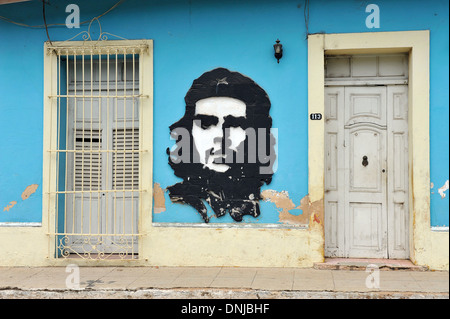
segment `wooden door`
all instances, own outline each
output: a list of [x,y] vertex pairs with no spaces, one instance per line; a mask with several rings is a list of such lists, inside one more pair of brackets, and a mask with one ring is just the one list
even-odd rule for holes
[[407,178],[408,174],[407,163],[407,86],[401,86],[353,86],[351,87],[330,87],[325,90],[326,151],[325,178],[325,226],[326,256],[364,258],[404,258],[408,255]]

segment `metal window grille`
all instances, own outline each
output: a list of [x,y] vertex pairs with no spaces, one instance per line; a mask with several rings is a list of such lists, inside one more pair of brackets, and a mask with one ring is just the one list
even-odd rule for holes
[[48,97],[56,100],[57,110],[56,149],[49,150],[56,158],[56,188],[48,195],[56,197],[55,248],[57,258],[69,258],[104,259],[108,258],[133,259],[138,258],[138,237],[139,199],[142,191],[139,175],[140,155],[143,151],[140,136],[140,110],[142,95],[139,80],[139,56],[147,48],[143,45],[131,46],[87,46],[77,47],[50,47],[51,54],[56,54],[57,62],[57,83],[56,92]]

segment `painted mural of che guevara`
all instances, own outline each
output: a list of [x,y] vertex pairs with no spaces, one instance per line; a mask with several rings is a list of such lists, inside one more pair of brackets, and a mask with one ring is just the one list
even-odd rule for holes
[[218,68],[203,74],[195,80],[185,97],[186,109],[184,116],[177,122],[170,126],[171,135],[176,141],[175,150],[168,149],[169,163],[176,175],[184,180],[167,188],[172,202],[190,205],[196,209],[206,223],[210,221],[205,203],[211,207],[216,217],[220,217],[228,213],[236,221],[241,222],[244,215],[260,216],[259,200],[261,200],[260,189],[262,185],[271,183],[275,158],[274,146],[276,141],[271,133],[272,120],[269,114],[271,103],[265,91],[251,79],[237,72],[233,72],[223,68]]

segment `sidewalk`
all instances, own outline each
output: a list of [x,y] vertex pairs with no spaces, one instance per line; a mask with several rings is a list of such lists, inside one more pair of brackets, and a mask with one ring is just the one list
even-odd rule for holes
[[[126,267],[89,267],[71,268],[61,267],[41,267],[37,268],[19,267],[0,267],[0,299],[68,298],[75,299],[82,298],[99,299],[118,298],[185,299],[296,299],[401,298],[449,299],[449,272],[397,270],[381,270],[373,274],[362,270],[322,270],[310,268],[261,268],[197,267],[140,267],[136,268]],[[72,279],[76,277],[79,270],[79,288]],[[371,276],[375,279],[371,282],[367,278]],[[379,288],[375,287],[379,281]]]

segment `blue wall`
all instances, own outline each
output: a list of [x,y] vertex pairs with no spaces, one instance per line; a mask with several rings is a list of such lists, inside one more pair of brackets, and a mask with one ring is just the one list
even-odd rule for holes
[[[251,78],[267,91],[272,103],[273,127],[278,129],[278,169],[269,188],[279,191],[286,190],[296,206],[307,193],[308,169],[307,146],[307,46],[304,13],[304,1],[234,0],[230,1],[192,0],[148,1],[128,0],[100,19],[102,30],[129,39],[154,39],[154,180],[164,188],[180,181],[173,173],[167,162],[166,148],[173,145],[168,127],[184,114],[184,96],[195,78],[216,67],[223,67],[243,73]],[[42,191],[40,187],[28,200],[21,200],[20,195],[29,184],[42,185],[43,59],[43,44],[47,39],[45,30],[17,26],[0,20],[0,109],[2,116],[0,150],[0,221],[40,222],[42,218]],[[368,30],[365,25],[367,1],[342,1],[310,0],[309,33],[324,32],[328,33],[415,30],[431,29],[431,90],[430,94],[431,164],[431,180],[435,185],[431,192],[431,212],[432,226],[448,226],[449,195],[442,199],[437,190],[448,180],[449,147],[448,134],[449,115],[448,78],[448,1],[377,0],[381,15],[381,28]],[[40,0],[0,6],[0,16],[31,25],[42,25]],[[156,222],[201,222],[201,218],[191,207],[170,203],[168,196],[166,212],[153,215]],[[82,21],[89,20],[110,8],[116,1],[82,1],[76,1],[80,8]],[[75,1],[53,1],[47,8],[47,23],[64,23],[66,18],[65,6]],[[52,41],[66,40],[88,27],[84,24],[81,29],[68,29],[62,26],[48,28]],[[255,222],[273,223],[278,221],[278,212],[273,204],[263,202],[261,215]],[[284,46],[284,55],[279,64],[274,59],[272,46],[278,37]],[[9,212],[3,211],[3,207],[13,200],[18,202]],[[230,217],[223,217],[216,222],[232,222]],[[299,214],[301,210],[293,210],[292,214]]]

